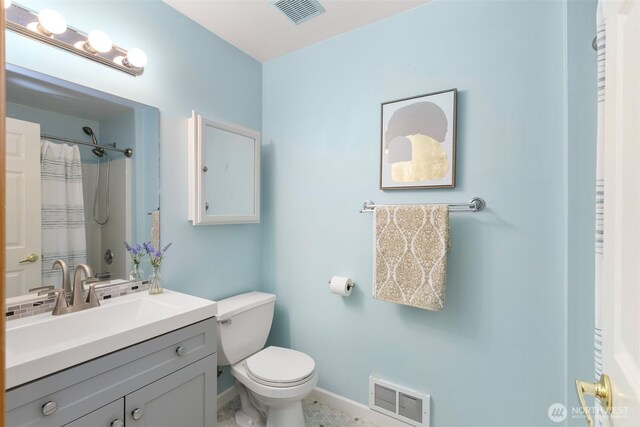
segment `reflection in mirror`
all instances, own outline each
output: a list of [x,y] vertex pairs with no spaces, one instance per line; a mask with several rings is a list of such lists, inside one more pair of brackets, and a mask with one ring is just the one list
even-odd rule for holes
[[[62,269],[52,270],[55,259],[62,259],[68,264],[71,276],[76,265],[87,262],[98,278],[128,280],[130,265],[123,241],[142,242],[151,240],[152,212],[159,208],[159,113],[158,109],[19,67],[7,64],[7,258],[6,297],[14,297],[26,294],[30,288],[47,285],[62,286]],[[133,154],[129,158],[124,151],[131,147]]]
[[253,194],[254,190],[255,172],[254,168],[255,158],[254,139],[249,137],[212,126],[207,126],[205,133],[205,164],[208,170],[205,175],[205,201],[208,205],[206,216],[217,215],[253,215],[256,210]]
[[255,131],[232,124],[209,119],[200,115],[194,111],[189,123],[189,219],[193,221],[193,225],[255,223],[260,222],[260,134]]

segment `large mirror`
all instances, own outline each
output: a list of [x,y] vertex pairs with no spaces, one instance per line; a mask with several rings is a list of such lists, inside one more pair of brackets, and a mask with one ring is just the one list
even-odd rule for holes
[[190,178],[190,217],[194,225],[217,224],[259,223],[260,199],[260,133],[240,126],[206,118],[194,112],[189,124],[190,132]]
[[159,241],[159,109],[19,67],[7,64],[7,161],[6,296],[10,298],[27,294],[31,288],[47,285],[62,286],[61,270],[51,270],[55,259],[62,259],[69,265],[71,273],[77,264],[88,263],[98,278],[105,280],[129,280],[130,263],[124,242]]

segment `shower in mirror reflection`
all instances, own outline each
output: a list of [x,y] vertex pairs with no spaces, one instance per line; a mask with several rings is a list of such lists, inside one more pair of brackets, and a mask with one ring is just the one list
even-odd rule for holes
[[[40,144],[42,139],[57,144],[78,147],[80,151],[84,216],[76,211],[74,226],[83,226],[86,243],[86,261],[101,278],[108,273],[112,280],[128,278],[130,267],[123,241],[150,241],[153,216],[146,214],[159,208],[159,110],[155,108],[67,82],[7,63],[7,117],[34,124],[35,128],[30,145],[35,149],[33,182],[26,187],[39,190],[37,197],[27,197],[29,212],[38,212],[37,219],[23,215],[25,229],[41,235],[43,225],[40,220]],[[62,276],[60,270],[52,271],[52,262],[43,267],[41,255],[37,262],[18,265],[33,270],[33,275],[20,281],[9,278],[7,289],[9,297],[23,298],[30,288],[56,283]],[[101,222],[105,221],[107,170],[110,166],[108,187],[109,221],[101,226],[94,220],[92,211],[100,171],[96,218]],[[31,254],[43,254],[40,239],[37,244],[21,246],[21,252],[15,254],[16,264]],[[65,227],[63,216],[51,218],[50,229]],[[66,260],[70,267],[77,264]],[[155,226],[155,234],[159,236],[159,229]],[[45,270],[51,277],[43,277]],[[61,242],[68,239],[60,237]]]
[[[100,148],[95,134],[91,127],[86,126],[82,128],[83,132],[91,137],[93,143],[96,147],[92,149],[92,153],[99,158],[98,163],[96,163],[97,179],[93,204],[93,218],[96,223],[100,225],[105,225],[108,223],[110,215],[109,197],[110,181],[110,155],[102,148]],[[106,184],[101,184],[105,188],[104,195],[105,204],[104,215],[104,220],[101,220],[98,210],[99,196],[101,183],[100,160],[105,154],[107,158]]]
[[60,144],[43,139],[41,143],[40,167],[42,240],[42,276],[43,284],[49,284],[59,288],[65,280],[59,271],[54,270],[56,260],[62,260],[73,269],[77,265],[85,263],[87,258],[82,165],[80,151],[77,145]]

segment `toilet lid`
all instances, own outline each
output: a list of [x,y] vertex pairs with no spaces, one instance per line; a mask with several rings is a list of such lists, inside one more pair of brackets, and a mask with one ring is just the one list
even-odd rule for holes
[[278,386],[290,386],[302,384],[315,373],[315,361],[309,356],[302,352],[280,347],[272,346],[266,348],[246,359],[245,364],[248,375],[253,379],[262,384]]

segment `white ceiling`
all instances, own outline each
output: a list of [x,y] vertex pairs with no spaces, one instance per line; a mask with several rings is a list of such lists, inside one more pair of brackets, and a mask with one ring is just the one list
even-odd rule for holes
[[318,0],[327,11],[296,26],[269,0],[162,0],[167,4],[259,61],[263,62],[369,24],[429,2],[431,0]]

